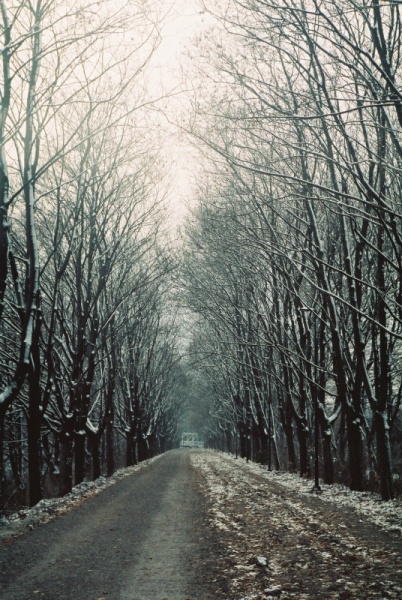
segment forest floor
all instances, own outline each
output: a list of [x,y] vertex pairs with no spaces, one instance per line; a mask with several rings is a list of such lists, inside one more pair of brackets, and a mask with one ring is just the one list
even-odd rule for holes
[[122,470],[109,480],[80,484],[67,498],[42,501],[37,507],[14,514],[0,526],[0,587],[2,600],[152,600],[203,600],[222,598],[233,600],[264,600],[269,598],[322,599],[402,599],[402,504],[400,500],[384,503],[374,494],[352,493],[341,486],[324,486],[321,494],[312,494],[312,482],[282,473],[268,472],[259,466],[225,454],[199,450],[176,450],[130,469]]

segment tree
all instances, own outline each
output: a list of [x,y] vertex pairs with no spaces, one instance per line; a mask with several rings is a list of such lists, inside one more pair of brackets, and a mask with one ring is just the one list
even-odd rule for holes
[[[124,125],[132,134],[139,125],[132,116],[148,102],[137,84],[138,93],[132,93],[158,42],[157,27],[142,17],[142,8],[122,3],[117,7],[109,2],[82,5],[78,2],[68,7],[54,0],[38,0],[35,4],[23,2],[10,9],[1,3],[4,46],[2,54],[2,100],[0,124],[1,217],[0,232],[0,327],[9,344],[0,397],[0,445],[2,454],[4,422],[9,409],[21,401],[27,415],[29,490],[31,506],[41,498],[42,465],[41,430],[45,423],[53,428],[51,407],[63,405],[65,389],[58,378],[64,358],[59,346],[70,341],[71,323],[60,325],[62,300],[61,295],[66,280],[71,284],[69,268],[75,263],[76,289],[70,289],[69,298],[79,311],[78,343],[72,369],[80,383],[73,403],[80,405],[80,426],[84,425],[88,394],[97,368],[96,353],[87,356],[89,342],[95,349],[99,335],[99,308],[110,271],[117,268],[118,241],[106,226],[109,216],[105,207],[100,207],[99,221],[95,213],[97,201],[111,202],[111,196],[96,196],[110,183],[109,192],[128,194],[129,176],[119,154],[106,170],[105,139],[122,142]],[[126,239],[130,227],[147,229],[147,209],[124,224],[123,214],[115,215],[113,224]],[[38,223],[44,215],[49,216],[49,203],[56,207],[53,232],[49,232],[42,220],[40,232],[49,243],[46,248],[38,234]],[[78,460],[80,441],[76,439],[76,476],[82,477],[83,447]],[[68,209],[64,203],[68,191],[75,191],[77,201]],[[41,275],[46,279],[46,299],[43,307]],[[42,316],[46,319],[47,339],[43,345]],[[0,455],[0,480],[4,482],[4,458]],[[134,29],[138,35],[138,43],[127,43]],[[83,272],[97,281],[80,279]],[[111,316],[106,314],[102,303],[102,314],[108,323]],[[92,193],[92,210],[86,211]],[[81,382],[80,377],[84,369],[86,380]],[[77,240],[77,233],[82,235],[81,245]],[[116,36],[123,43],[116,45]],[[83,249],[87,240],[90,248]],[[107,99],[110,111],[105,109]],[[136,144],[132,135],[131,146]]]
[[[372,428],[376,433],[375,451],[382,498],[392,498],[392,462],[389,429],[398,400],[390,366],[400,335],[399,299],[400,261],[400,226],[394,170],[401,157],[396,133],[399,121],[399,92],[395,92],[395,74],[400,71],[398,43],[400,21],[397,7],[368,3],[358,6],[348,0],[339,4],[287,2],[276,4],[266,2],[234,3],[223,13],[213,6],[228,34],[224,42],[205,52],[217,83],[213,104],[220,107],[213,122],[198,120],[190,133],[220,158],[216,175],[230,184],[236,198],[231,224],[241,222],[245,214],[260,216],[242,227],[241,243],[256,250],[273,281],[273,310],[265,304],[261,320],[265,330],[280,357],[281,369],[274,367],[284,390],[282,425],[287,432],[289,459],[292,465],[292,425],[296,424],[301,472],[308,472],[307,445],[312,423],[320,422],[327,477],[332,480],[328,439],[339,416],[341,429],[346,428],[350,486],[362,490],[375,445],[365,446]],[[210,102],[197,98],[198,114],[211,115]],[[245,329],[255,344],[255,327],[250,320]],[[254,267],[244,280],[250,283],[258,269]],[[307,330],[306,308],[315,333]],[[250,360],[246,368],[249,378],[255,368]],[[317,464],[318,442],[315,434],[315,458]],[[276,315],[273,323],[267,315]]]

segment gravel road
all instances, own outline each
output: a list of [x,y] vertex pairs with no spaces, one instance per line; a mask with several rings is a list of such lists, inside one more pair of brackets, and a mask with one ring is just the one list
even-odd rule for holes
[[120,481],[84,502],[81,506],[50,523],[44,524],[18,538],[2,544],[0,552],[0,595],[2,600],[180,600],[200,600],[215,599],[225,594],[214,557],[219,554],[219,542],[208,526],[206,501],[201,492],[187,452],[178,450],[165,455],[142,470]]

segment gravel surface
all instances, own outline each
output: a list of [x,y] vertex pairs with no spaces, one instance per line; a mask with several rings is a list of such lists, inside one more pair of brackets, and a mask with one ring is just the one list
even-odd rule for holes
[[14,539],[3,540],[0,555],[0,595],[2,600],[93,600],[204,600],[218,598],[224,594],[224,584],[217,569],[215,557],[221,553],[217,534],[208,526],[206,501],[198,484],[198,477],[190,463],[189,452],[175,451],[165,455],[145,468],[125,478],[83,502],[79,507]]

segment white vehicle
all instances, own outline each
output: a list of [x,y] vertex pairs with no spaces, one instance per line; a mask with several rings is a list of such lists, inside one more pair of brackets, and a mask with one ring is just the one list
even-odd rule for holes
[[181,434],[183,435],[182,436],[180,446],[182,448],[204,448],[204,441],[199,439],[198,433],[194,433],[186,432]]

